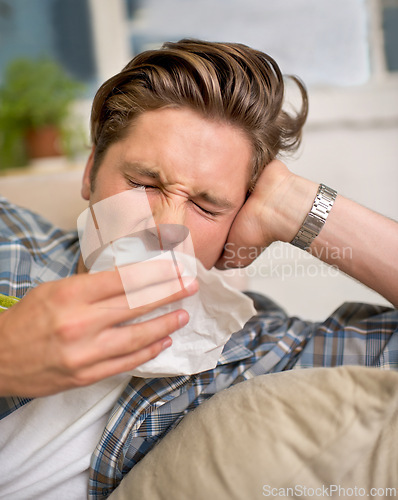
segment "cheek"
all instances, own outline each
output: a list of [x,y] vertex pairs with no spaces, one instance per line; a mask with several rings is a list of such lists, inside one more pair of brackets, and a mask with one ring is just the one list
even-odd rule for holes
[[223,251],[223,247],[226,241],[231,224],[230,222],[226,223],[219,223],[219,224],[206,221],[203,223],[199,223],[190,227],[190,230],[195,252],[195,257],[200,260],[207,269],[213,267]]
[[125,182],[123,177],[112,172],[112,170],[107,164],[103,164],[98,171],[94,185],[94,190],[91,194],[91,197],[98,201],[109,197],[125,190],[126,189]]

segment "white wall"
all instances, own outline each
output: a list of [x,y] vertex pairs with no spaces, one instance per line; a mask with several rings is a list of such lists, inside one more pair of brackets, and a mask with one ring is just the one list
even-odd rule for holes
[[[286,72],[296,72],[317,86],[310,87],[310,114],[300,155],[297,159],[286,160],[290,168],[297,173],[335,188],[338,192],[394,219],[398,219],[398,75],[387,75],[385,66],[378,0],[284,0],[280,2],[265,0],[204,0],[193,3],[185,0],[150,0],[143,2],[143,13],[132,25],[132,29],[145,33],[150,22],[161,40],[169,39],[169,32],[179,36],[201,36],[214,39],[218,37],[248,43],[273,53]],[[320,263],[304,252],[287,245],[274,244],[252,267],[236,273],[240,277],[239,286],[265,293],[285,307],[290,314],[317,320],[322,319],[342,302],[354,300],[387,303],[384,299],[360,284]],[[69,227],[73,226],[76,214],[84,208],[78,196],[82,168],[62,174],[40,174],[31,179],[22,175],[17,178],[0,178],[0,192],[35,209],[42,208],[45,216],[58,217]],[[118,71],[130,59],[122,0],[90,0],[93,17],[97,60],[102,81]],[[347,87],[325,85],[326,81],[332,82],[330,71],[350,76],[350,83],[355,84],[371,76],[366,84]],[[50,204],[65,197],[73,203],[72,216],[50,210]],[[88,125],[90,103],[77,103],[78,111]],[[325,44],[323,27],[332,27],[336,38]],[[366,20],[363,14],[365,6],[372,15],[365,31]],[[245,38],[255,36],[256,26],[262,45]],[[260,17],[255,10],[263,5],[268,15]],[[151,20],[144,11],[151,5],[155,7]],[[308,44],[314,44],[312,55],[303,51]],[[318,42],[323,44],[325,52],[318,54]],[[302,47],[303,58],[296,57],[298,47]],[[178,19],[171,9],[172,3],[180,14]],[[368,29],[370,46],[364,38]],[[238,14],[242,8],[248,20]],[[353,59],[357,59],[358,66],[350,66]],[[295,25],[294,21],[299,13],[300,22]],[[205,10],[214,3],[219,7]],[[199,7],[199,14],[194,13],[194,6]],[[346,26],[356,27],[351,32]],[[350,24],[350,18],[359,21]],[[55,195],[60,189],[63,196]],[[369,62],[364,61],[370,53]],[[340,59],[347,52],[347,58]]]
[[127,25],[125,21],[125,8],[123,0],[89,0],[92,19],[93,34],[96,60],[98,71],[98,78],[101,83],[120,71],[127,63],[130,59],[130,50],[127,29]]
[[[311,90],[310,95],[311,114],[304,135],[303,145],[299,159],[287,161],[293,171],[310,179],[327,184],[343,195],[391,218],[398,219],[398,80],[394,79],[382,83],[348,89]],[[286,308],[290,314],[316,320],[320,320],[345,301],[359,301],[388,304],[386,300],[363,285],[323,264],[304,252],[287,245],[275,245],[270,247],[267,251],[247,272],[250,276],[248,288],[267,294]]]

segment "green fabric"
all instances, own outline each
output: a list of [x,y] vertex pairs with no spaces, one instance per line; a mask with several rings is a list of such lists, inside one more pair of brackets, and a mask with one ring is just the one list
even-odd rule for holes
[[0,313],[9,308],[21,299],[16,298],[18,297],[3,295],[5,294],[0,294]]

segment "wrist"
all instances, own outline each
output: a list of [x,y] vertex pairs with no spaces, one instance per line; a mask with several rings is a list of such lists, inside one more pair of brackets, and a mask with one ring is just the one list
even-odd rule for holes
[[337,195],[336,191],[323,184],[320,184],[311,209],[306,216],[299,230],[291,242],[291,244],[301,249],[308,250],[315,238],[319,235],[334,204]]
[[313,202],[318,190],[318,184],[297,175],[293,174],[286,178],[283,186],[281,187],[278,199],[273,211],[274,225],[276,231],[274,237],[275,241],[291,242],[294,238],[302,225],[305,218],[311,209]]

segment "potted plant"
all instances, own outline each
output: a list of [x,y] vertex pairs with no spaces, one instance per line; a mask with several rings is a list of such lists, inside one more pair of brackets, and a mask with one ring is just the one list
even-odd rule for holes
[[29,159],[41,157],[55,156],[64,154],[63,140],[68,134],[68,120],[70,116],[72,102],[76,99],[83,86],[68,75],[59,64],[49,59],[33,59],[20,58],[12,61],[6,69],[0,88],[0,165],[4,167],[11,167],[25,164]]

